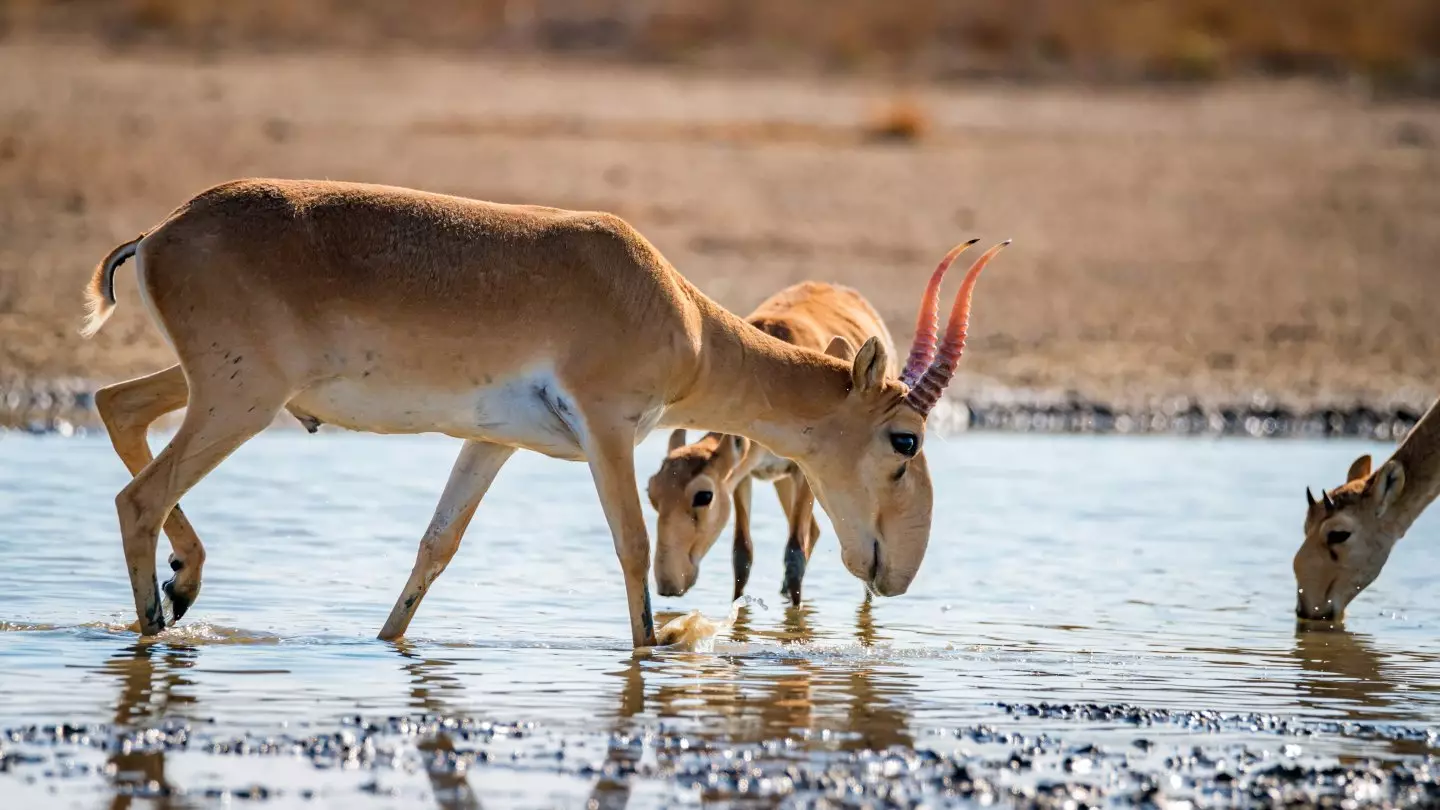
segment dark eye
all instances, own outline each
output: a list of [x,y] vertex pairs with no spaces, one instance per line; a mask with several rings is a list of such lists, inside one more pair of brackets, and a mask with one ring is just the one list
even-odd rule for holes
[[702,508],[710,505],[713,499],[713,492],[706,490],[702,490],[694,494],[692,503],[694,508]]
[[1341,544],[1347,541],[1351,537],[1351,532],[1347,531],[1331,531],[1327,534],[1326,543],[1332,546]]
[[892,433],[890,436],[890,442],[895,452],[907,457],[913,457],[916,453],[918,449],[918,439],[915,434],[907,433]]

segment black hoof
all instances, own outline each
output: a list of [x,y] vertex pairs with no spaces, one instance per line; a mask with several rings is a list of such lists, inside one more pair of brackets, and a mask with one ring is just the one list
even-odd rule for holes
[[166,625],[164,613],[160,602],[157,598],[152,604],[145,619],[139,622],[141,636],[152,636],[157,635],[165,629]]
[[792,605],[798,606],[801,601],[801,587],[807,561],[802,550],[796,545],[788,545],[785,554],[785,573],[781,593],[789,598]]
[[173,578],[164,583],[162,590],[171,603],[173,611],[173,621],[178,622],[193,604],[196,594],[184,594],[178,591],[175,586],[175,579]]

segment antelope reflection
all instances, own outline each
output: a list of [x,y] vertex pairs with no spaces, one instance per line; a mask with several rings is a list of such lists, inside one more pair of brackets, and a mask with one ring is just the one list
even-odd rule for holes
[[[197,654],[196,648],[177,644],[161,645],[138,643],[123,648],[99,667],[98,673],[116,678],[119,688],[113,714],[113,726],[120,731],[156,726],[162,719],[183,719],[192,716],[197,701],[192,691],[195,684],[186,671],[195,666]],[[165,751],[148,751],[114,752],[107,759],[113,773],[138,773],[143,775],[143,783],[157,783],[163,795],[138,799],[144,805],[161,810],[182,810],[191,806],[183,798],[169,795],[173,787],[166,776]],[[117,794],[111,798],[108,806],[113,810],[127,810],[138,797]]]
[[[865,655],[843,654],[833,658],[804,649],[788,656],[783,650],[778,656],[750,657],[692,654],[636,655],[617,676],[624,681],[614,722],[616,730],[628,730],[631,718],[643,713],[658,718],[696,721],[685,730],[696,737],[752,742],[826,731],[836,732],[836,740],[819,744],[847,749],[913,745],[908,714],[895,700],[894,685],[882,684],[876,673],[884,666]],[[755,629],[749,607],[742,609],[731,633],[731,641],[744,644],[761,638],[805,646],[823,638],[812,628],[813,606],[787,607],[781,628],[770,632]],[[888,640],[875,623],[869,599],[856,609],[853,637],[864,648]]]
[[[1430,722],[1436,710],[1436,689],[1423,679],[1408,679],[1405,666],[1421,664],[1431,668],[1440,662],[1440,658],[1407,651],[1377,651],[1368,636],[1343,630],[1313,630],[1300,628],[1296,632],[1296,639],[1291,654],[1299,664],[1303,707],[1322,711],[1339,708],[1348,721],[1374,723],[1414,721]],[[1395,740],[1388,744],[1395,753],[1403,755],[1426,755],[1436,753],[1422,742],[1413,740]],[[1429,698],[1422,698],[1416,692],[1430,692]]]
[[[393,642],[396,652],[407,661],[401,666],[410,678],[410,707],[423,713],[443,717],[459,716],[459,712],[450,700],[463,696],[463,683],[450,672],[455,666],[454,661],[422,657],[413,645],[403,641]],[[479,810],[481,804],[465,773],[425,768],[436,804],[442,810]],[[441,727],[434,736],[417,742],[417,748],[428,757],[455,751],[454,743],[448,732]]]

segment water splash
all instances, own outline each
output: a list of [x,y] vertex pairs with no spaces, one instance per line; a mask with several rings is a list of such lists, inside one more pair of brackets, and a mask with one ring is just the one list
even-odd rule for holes
[[282,640],[280,636],[269,633],[222,626],[203,621],[168,626],[158,634],[151,636],[138,636],[138,622],[125,623],[117,621],[96,621],[82,624],[74,629],[83,632],[99,632],[109,635],[132,637],[139,644],[162,644],[166,643],[187,645],[200,644],[279,644]]
[[740,608],[756,605],[763,610],[769,610],[762,599],[746,595],[734,600],[726,619],[719,621],[708,619],[696,609],[667,623],[656,633],[658,645],[666,649],[695,652],[714,652],[715,638],[720,632],[729,630],[738,618]]

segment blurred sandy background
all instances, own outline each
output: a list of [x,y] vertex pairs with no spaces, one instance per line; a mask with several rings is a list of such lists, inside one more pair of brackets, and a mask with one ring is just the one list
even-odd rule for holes
[[1291,403],[1429,402],[1440,385],[1440,9],[1433,0],[660,0],[654,2],[221,0],[0,1],[0,386],[76,375],[102,383],[172,362],[138,303],[129,266],[117,278],[121,309],[95,341],[80,340],[81,290],[98,258],[210,184],[245,175],[323,177],[397,184],[494,200],[614,211],[630,220],[700,287],[740,314],[780,287],[808,277],[852,284],[874,299],[900,342],[909,339],[917,296],[936,259],[963,238],[1016,239],[979,286],[965,390],[1070,390],[1115,403],[1184,393],[1214,401],[1265,393]]

